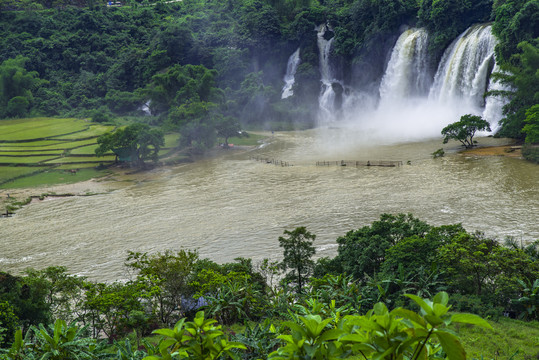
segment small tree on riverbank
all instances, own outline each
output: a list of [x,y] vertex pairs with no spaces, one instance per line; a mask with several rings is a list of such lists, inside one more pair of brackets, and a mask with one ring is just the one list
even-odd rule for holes
[[160,129],[152,128],[145,124],[133,124],[127,126],[112,133],[107,133],[101,136],[97,139],[98,147],[95,152],[98,157],[106,154],[107,152],[112,151],[118,156],[123,156],[128,161],[135,163],[143,168],[145,159],[152,159],[155,163],[158,159],[158,154],[160,149],[164,144],[164,134]]
[[448,125],[441,132],[444,137],[443,144],[447,143],[451,139],[458,140],[467,148],[472,148],[474,145],[473,138],[477,131],[491,131],[490,125],[487,121],[476,115],[466,114],[461,117],[459,121]]
[[317,236],[307,231],[305,227],[299,227],[292,231],[284,230],[284,234],[289,237],[279,237],[279,246],[284,249],[284,257],[281,265],[284,270],[290,269],[291,271],[285,275],[285,281],[296,283],[297,291],[300,294],[307,280],[312,273],[314,265],[312,258],[316,251],[312,244]]

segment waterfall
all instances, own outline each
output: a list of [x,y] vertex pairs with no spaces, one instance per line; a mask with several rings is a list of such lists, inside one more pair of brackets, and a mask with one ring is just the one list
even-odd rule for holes
[[494,48],[496,44],[496,40],[492,34],[490,25],[476,25],[471,27],[458,37],[445,51],[437,70],[429,96],[430,98],[446,102],[455,101],[464,101],[475,108],[484,106],[484,93],[487,89],[489,76],[494,64]]
[[281,99],[287,98],[293,95],[293,90],[292,90],[295,80],[295,74],[298,66],[300,62],[300,48],[299,48],[289,57],[287,65],[287,70],[284,79],[285,84],[283,88],[282,87],[282,92]]
[[140,110],[145,114],[143,115],[151,116],[150,104],[150,100],[149,100],[143,104],[139,107],[139,111]]
[[385,73],[382,79],[380,87],[380,96],[382,105],[390,101],[400,100],[412,96],[422,95],[426,94],[430,85],[430,78],[428,73],[427,50],[428,33],[423,29],[410,29],[401,34],[394,47]]
[[[503,106],[507,104],[508,100],[504,97],[498,96],[487,96],[485,102],[485,107],[482,115],[483,119],[487,120],[491,125],[491,129],[494,133],[498,126],[498,122],[502,119],[503,115],[502,110],[503,110]],[[498,81],[490,79],[488,91],[492,91],[499,90],[505,91],[509,90],[508,86],[502,84]],[[501,70],[497,64],[495,64],[492,72],[500,72]]]
[[316,29],[317,33],[319,53],[319,65],[321,76],[321,91],[319,97],[319,106],[321,110],[320,117],[320,122],[327,123],[333,119],[335,110],[335,93],[332,84],[335,80],[331,72],[330,61],[330,56],[331,46],[334,39],[333,37],[328,40],[325,37],[326,32],[330,30],[327,24],[322,24]]

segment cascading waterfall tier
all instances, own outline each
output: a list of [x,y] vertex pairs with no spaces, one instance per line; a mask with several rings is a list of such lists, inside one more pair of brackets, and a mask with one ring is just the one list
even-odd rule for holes
[[433,85],[430,92],[429,98],[445,102],[456,101],[466,101],[470,106],[484,107],[484,100],[483,96],[488,86],[488,79],[495,63],[494,50],[496,39],[492,34],[490,25],[476,25],[469,28],[454,41],[444,53],[435,76]]
[[300,63],[300,48],[299,48],[289,57],[287,65],[287,70],[284,79],[285,84],[282,89],[281,99],[285,99],[293,95],[293,86],[295,82],[295,74]]
[[408,29],[398,39],[394,47],[385,73],[382,79],[380,87],[380,96],[382,107],[384,103],[403,100],[411,96],[419,96],[426,95],[429,89],[431,82],[431,78],[428,73],[428,55],[427,51],[428,41],[428,32],[424,29]]
[[[498,126],[498,122],[502,119],[503,115],[503,106],[509,102],[506,98],[498,96],[487,96],[485,102],[485,107],[482,115],[483,119],[487,120],[491,125],[491,129],[494,133],[496,131]],[[510,88],[498,81],[491,78],[488,87],[488,91],[509,91]],[[497,64],[495,64],[492,73],[501,72],[501,70]]]
[[321,76],[321,91],[319,96],[320,118],[320,123],[329,123],[333,119],[335,111],[335,99],[336,95],[332,85],[336,81],[333,77],[330,65],[330,57],[331,47],[334,37],[327,40],[325,36],[327,31],[330,30],[328,24],[323,24],[316,28],[317,34],[317,39],[319,51],[319,65]]

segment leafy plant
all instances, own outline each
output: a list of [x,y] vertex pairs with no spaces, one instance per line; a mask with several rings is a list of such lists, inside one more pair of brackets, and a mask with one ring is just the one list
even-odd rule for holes
[[32,325],[31,330],[34,336],[34,343],[32,347],[38,358],[43,359],[59,360],[68,359],[86,359],[93,358],[93,353],[96,347],[96,343],[94,339],[88,338],[83,335],[87,328],[80,328],[75,325],[67,325],[65,321],[59,319],[52,325],[47,328],[42,323],[37,327]]
[[522,296],[513,301],[517,304],[521,305],[523,308],[519,316],[520,319],[529,320],[535,320],[539,319],[539,279],[537,279],[532,283],[529,281],[525,282],[519,279],[517,280],[521,287],[522,292]]
[[291,330],[290,334],[278,336],[286,343],[270,355],[269,359],[324,359],[356,357],[380,359],[428,359],[440,357],[442,350],[450,360],[466,359],[465,351],[457,337],[448,327],[451,323],[461,323],[472,324],[492,329],[490,325],[484,320],[474,314],[449,314],[449,296],[444,292],[439,292],[432,301],[415,295],[405,295],[419,306],[420,312],[399,308],[389,311],[383,303],[378,303],[365,316],[350,315],[345,317],[334,326],[330,326],[333,319],[323,319],[318,315],[299,316],[298,322],[286,322],[282,324]]
[[192,322],[185,322],[185,318],[178,321],[173,329],[159,329],[152,332],[161,335],[164,337],[159,346],[160,356],[156,355],[151,355],[144,358],[144,360],[170,359],[177,358],[185,358],[205,360],[223,357],[235,358],[235,355],[231,349],[247,349],[243,344],[229,341],[222,330],[220,325],[215,325],[217,321],[212,319],[206,319],[203,311],[197,313]]

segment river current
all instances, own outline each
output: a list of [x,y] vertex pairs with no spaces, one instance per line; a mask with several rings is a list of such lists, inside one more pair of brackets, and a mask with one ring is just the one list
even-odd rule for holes
[[[510,235],[525,244],[539,238],[539,166],[517,159],[502,157],[474,157],[457,154],[458,145],[443,146],[448,153],[444,158],[432,159],[430,154],[441,146],[441,139],[384,144],[359,145],[353,134],[344,135],[338,129],[321,129],[304,132],[277,133],[258,149],[221,151],[215,156],[192,163],[154,170],[150,180],[132,184],[106,194],[65,198],[30,204],[17,211],[15,216],[0,220],[0,270],[18,272],[28,267],[41,268],[52,265],[66,266],[71,273],[107,281],[125,278],[127,274],[123,265],[129,250],[149,252],[197,248],[201,256],[220,262],[228,262],[237,257],[252,257],[255,263],[264,258],[279,259],[282,252],[278,245],[278,236],[301,225],[316,235],[317,257],[336,255],[336,238],[378,219],[382,213],[410,213],[432,225],[462,223],[468,231],[481,231],[500,240]],[[401,167],[315,166],[321,160],[403,160]],[[264,157],[288,162],[291,166],[281,167],[251,158]],[[483,138],[480,143],[495,144],[500,140]]]

